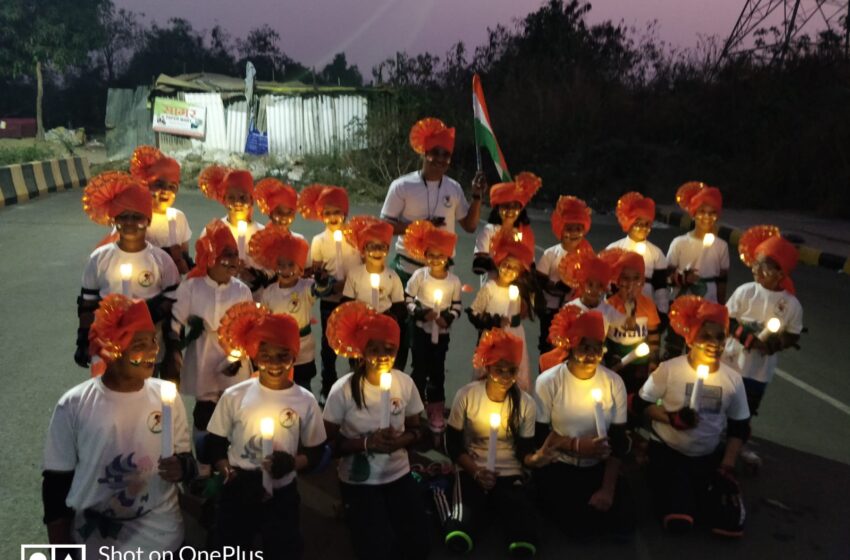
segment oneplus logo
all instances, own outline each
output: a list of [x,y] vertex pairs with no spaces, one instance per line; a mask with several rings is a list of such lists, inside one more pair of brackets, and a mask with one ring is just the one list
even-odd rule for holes
[[86,554],[85,545],[21,545],[21,560],[86,560]]

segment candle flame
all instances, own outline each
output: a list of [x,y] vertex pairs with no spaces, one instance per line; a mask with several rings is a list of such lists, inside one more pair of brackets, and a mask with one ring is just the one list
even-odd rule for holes
[[123,280],[129,280],[131,277],[133,268],[132,264],[126,263],[125,264],[121,264],[119,268],[122,281]]
[[646,343],[640,343],[636,349],[635,351],[637,356],[642,358],[648,355],[650,351],[650,346]]
[[645,255],[646,251],[646,243],[644,242],[638,242],[635,247],[635,252],[642,256]]
[[392,374],[388,372],[381,374],[380,379],[380,386],[381,390],[388,391],[390,390],[392,382]]
[[781,322],[778,318],[774,317],[769,319],[766,326],[767,326],[768,331],[772,333],[776,333],[780,330],[781,326]]
[[376,273],[370,273],[370,284],[373,289],[378,289],[380,285],[380,275]]
[[709,372],[709,366],[704,364],[702,364],[697,366],[697,376],[702,379],[704,380],[708,378]]
[[509,298],[512,302],[513,301],[517,300],[519,296],[519,288],[515,285],[511,285],[508,290],[509,294]]
[[435,305],[439,305],[442,301],[443,293],[441,289],[435,289],[434,292],[434,297]]
[[500,427],[501,423],[501,417],[500,413],[491,413],[490,416],[490,424],[491,428],[497,429]]
[[237,231],[239,235],[243,235],[244,236],[247,232],[247,222],[243,220],[239,220],[237,223]]
[[166,211],[166,216],[168,221],[172,221],[176,220],[177,214],[177,213],[176,209],[172,208],[167,208]]
[[597,388],[593,388],[591,392],[591,396],[595,402],[601,402],[602,398],[602,393],[601,389]]
[[517,231],[514,235],[514,238],[516,242],[522,242],[523,237],[523,233],[521,231]]
[[162,403],[170,405],[175,401],[177,393],[177,388],[175,383],[169,381],[165,381],[161,383],[161,388],[160,390]]
[[269,439],[273,438],[275,429],[274,423],[274,419],[270,417],[266,417],[261,419],[260,424],[260,428],[261,434],[264,439]]
[[706,248],[711,247],[715,241],[716,237],[713,233],[706,233],[703,239],[703,246]]
[[342,241],[343,237],[343,234],[341,230],[337,230],[333,232],[333,240],[338,243]]

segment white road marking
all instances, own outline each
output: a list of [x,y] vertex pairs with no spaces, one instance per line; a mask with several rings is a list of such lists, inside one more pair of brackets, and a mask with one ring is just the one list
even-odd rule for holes
[[777,368],[775,374],[782,379],[794,385],[815,397],[823,401],[849,416],[850,416],[850,406],[840,401],[818,389],[782,370]]

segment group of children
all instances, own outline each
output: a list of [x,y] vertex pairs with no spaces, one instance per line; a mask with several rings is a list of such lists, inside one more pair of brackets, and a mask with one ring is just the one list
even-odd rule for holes
[[[551,226],[558,241],[535,262],[535,243],[526,207],[543,182],[530,172],[489,188],[492,214],[475,241],[473,268],[483,282],[465,313],[479,332],[468,379],[446,407],[446,362],[452,326],[463,314],[461,279],[451,270],[458,236],[442,220],[388,221],[369,216],[351,216],[345,188],[312,184],[300,192],[272,177],[256,182],[248,171],[211,165],[197,179],[203,194],[225,206],[226,216],[207,223],[189,256],[190,231],[185,215],[173,207],[180,180],[180,165],[154,148],[143,145],[132,155],[129,173],[109,172],[93,178],[83,193],[83,209],[94,222],[115,227],[92,254],[83,275],[75,363],[91,368],[92,378],[68,391],[59,401],[50,424],[44,459],[44,517],[51,543],[82,542],[93,551],[105,544],[121,549],[177,550],[184,539],[176,485],[215,472],[223,480],[214,527],[214,545],[253,548],[258,538],[267,559],[302,554],[296,473],[316,470],[336,456],[340,491],[356,557],[427,557],[431,540],[422,490],[412,475],[407,449],[423,441],[426,430],[438,435],[455,467],[451,493],[434,492],[434,506],[450,550],[470,551],[490,512],[499,520],[511,555],[534,556],[538,541],[534,504],[573,537],[602,533],[625,538],[633,528],[635,514],[619,470],[637,440],[648,440],[649,482],[657,512],[667,530],[686,532],[701,516],[717,534],[740,535],[744,521],[733,471],[780,351],[798,344],[803,312],[790,279],[798,252],[773,226],[758,226],[741,235],[737,249],[755,277],[725,301],[729,246],[713,233],[723,204],[719,190],[698,182],[684,184],[676,200],[693,218],[695,230],[674,239],[666,256],[648,238],[655,216],[655,202],[633,191],[620,198],[615,214],[626,236],[597,254],[586,240],[592,212],[580,198],[562,195],[552,213]],[[411,145],[428,162],[450,160],[455,132],[434,118],[415,124]],[[321,385],[317,399],[310,388],[317,373],[312,311],[319,302]],[[297,213],[326,227],[309,242],[290,228]],[[540,321],[539,364],[530,363],[524,322]],[[386,262],[393,236],[401,233],[404,261]],[[173,389],[194,399],[191,433],[182,401]],[[337,356],[349,359],[350,373],[337,378]],[[264,227],[254,219],[254,203],[270,219]]]

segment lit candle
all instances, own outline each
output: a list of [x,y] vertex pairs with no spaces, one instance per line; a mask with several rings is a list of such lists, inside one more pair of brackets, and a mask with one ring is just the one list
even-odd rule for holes
[[231,363],[234,363],[241,360],[242,356],[242,352],[237,349],[235,349],[230,351],[229,355],[227,357],[227,361]]
[[699,410],[701,394],[704,382],[707,378],[709,373],[709,369],[708,365],[702,364],[697,366],[697,377],[693,386],[690,402],[690,408],[698,412]]
[[621,363],[623,366],[628,365],[638,358],[642,358],[648,355],[650,351],[649,345],[643,341],[635,348],[622,358]]
[[381,374],[380,379],[381,398],[380,403],[380,407],[381,417],[379,427],[383,429],[390,427],[390,392],[392,381],[392,375],[389,371]]
[[770,334],[774,334],[780,331],[781,325],[781,321],[775,317],[771,317],[767,322],[765,326],[762,330],[758,335],[759,340],[763,342],[767,339]]
[[517,231],[514,235],[514,238],[516,242],[522,242],[523,237],[523,233],[521,231]]
[[[434,289],[434,306],[433,308],[439,316],[441,301],[442,303],[443,292],[439,289]],[[436,320],[432,322],[431,337],[431,341],[434,345],[438,344],[439,338],[439,326],[437,325]]]
[[[275,428],[274,423],[274,419],[270,417],[264,417],[260,423],[260,428],[262,439],[262,450],[263,460],[273,453],[273,441]],[[273,495],[272,478],[270,473],[266,469],[262,469],[263,479],[263,487],[269,495]]]
[[333,239],[335,244],[336,258],[335,278],[341,281],[344,277],[344,272],[342,256],[342,248],[343,234],[341,230],[337,230],[333,232]]
[[244,260],[246,255],[247,222],[243,220],[239,220],[237,223],[237,240],[239,257]]
[[515,285],[510,285],[508,290],[509,300],[509,305],[508,312],[509,318],[519,314],[519,288]]
[[168,246],[174,246],[177,244],[176,237],[176,220],[177,214],[176,209],[172,208],[166,209],[166,214],[168,225]]
[[131,297],[131,279],[133,271],[133,267],[132,264],[127,263],[121,264],[119,268],[121,280],[121,294],[127,297]]
[[702,262],[703,256],[704,251],[712,246],[716,240],[716,236],[712,233],[706,233],[702,240],[702,249],[693,264],[689,267],[690,269],[699,270]]
[[176,386],[173,382],[163,381],[160,388],[162,410],[161,415],[161,456],[163,459],[173,456],[173,405],[176,398],[177,390]]
[[491,472],[495,471],[496,454],[498,430],[501,424],[501,415],[498,413],[490,413],[490,425],[487,460],[486,469]]
[[377,310],[379,298],[380,278],[380,274],[374,273],[370,273],[371,297],[371,305],[373,309]]
[[594,401],[594,413],[597,435],[600,439],[606,437],[607,431],[603,415],[602,400],[602,391],[597,388],[591,390],[591,395]]
[[635,246],[635,252],[642,256],[645,255],[646,251],[646,243],[644,242],[637,242]]

